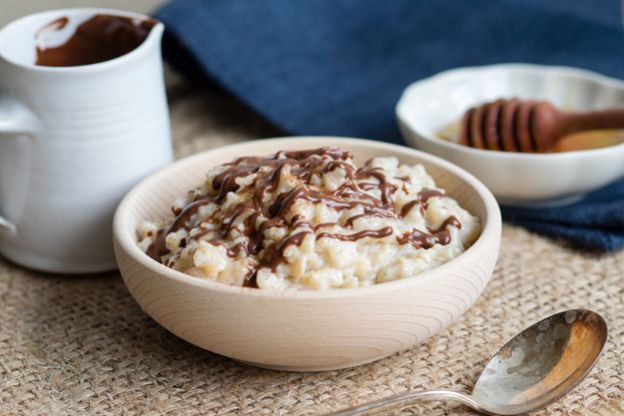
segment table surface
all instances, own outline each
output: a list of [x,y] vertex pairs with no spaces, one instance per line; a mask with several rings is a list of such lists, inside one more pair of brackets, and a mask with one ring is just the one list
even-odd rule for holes
[[[547,415],[624,414],[624,251],[603,255],[576,251],[559,242],[537,236],[521,229],[504,225],[500,258],[491,282],[474,306],[456,323],[437,336],[412,349],[357,368],[319,373],[287,373],[252,368],[194,347],[164,330],[148,317],[131,298],[118,273],[90,276],[45,275],[18,267],[0,258],[0,414],[186,414],[311,415],[413,389],[447,388],[469,391],[489,356],[518,331],[545,316],[569,308],[590,308],[604,315],[611,329],[607,349],[591,375],[575,390],[540,414]],[[280,134],[274,128],[223,92],[192,86],[170,71],[166,72],[176,157],[183,157],[205,149],[254,138]],[[27,11],[70,4],[89,4],[85,1],[32,1],[4,0],[0,24]],[[429,403],[403,409],[393,414],[459,415],[473,413],[451,404]],[[136,3],[115,1],[99,2],[110,7],[131,3],[136,10],[144,10],[163,1],[145,0]]]
[[[137,414],[162,413],[310,415],[412,389],[449,388],[468,391],[490,355],[511,336],[538,319],[567,308],[591,308],[606,316],[611,331],[606,351],[591,375],[573,392],[547,409],[547,415],[624,413],[624,251],[607,255],[586,254],[512,226],[504,226],[501,253],[493,278],[480,299],[457,323],[424,344],[373,363],[351,369],[319,373],[286,373],[252,368],[194,347],[162,329],[143,312],[131,298],[117,273],[93,276],[42,275],[0,260],[0,413],[89,414],[97,412]],[[277,131],[223,92],[193,87],[168,70],[167,78],[176,157],[183,157],[205,149],[252,138],[273,136]],[[402,410],[401,414],[445,415],[469,413],[467,409],[434,403]]]

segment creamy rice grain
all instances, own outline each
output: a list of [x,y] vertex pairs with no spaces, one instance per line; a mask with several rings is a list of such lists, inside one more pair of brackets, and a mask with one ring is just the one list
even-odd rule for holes
[[354,163],[350,152],[332,147],[291,152],[281,151],[270,157],[245,157],[211,169],[202,185],[174,202],[174,219],[145,222],[139,229],[141,248],[154,259],[172,268],[194,276],[231,285],[275,289],[323,290],[366,286],[414,276],[456,257],[474,242],[480,231],[480,222],[439,188],[421,165],[400,165],[395,157],[377,157],[358,168]]

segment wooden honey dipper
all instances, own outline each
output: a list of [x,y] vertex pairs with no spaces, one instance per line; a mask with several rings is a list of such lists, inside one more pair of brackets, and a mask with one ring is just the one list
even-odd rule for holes
[[561,112],[548,102],[544,101],[528,101],[515,99],[501,99],[471,108],[463,115],[459,143],[474,148],[515,152],[537,153],[550,151],[559,139],[570,134],[582,131],[591,130],[624,128],[624,108],[620,108],[580,113],[573,113]]

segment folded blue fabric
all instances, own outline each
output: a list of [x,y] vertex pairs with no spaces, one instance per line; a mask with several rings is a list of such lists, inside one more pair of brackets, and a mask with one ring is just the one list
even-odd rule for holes
[[562,237],[577,246],[589,249],[604,251],[616,250],[624,246],[624,178],[610,185],[589,195],[581,201],[566,206],[547,208],[525,208],[502,206],[503,217],[509,222],[526,227],[529,230],[554,237]]
[[[315,0],[297,1],[275,0],[252,1],[244,0],[176,0],[155,13],[168,27],[165,43],[165,57],[177,68],[191,76],[205,76],[221,85],[275,125],[292,134],[321,134],[363,137],[401,143],[394,117],[394,107],[403,89],[413,81],[453,67],[508,62],[524,62],[567,65],[588,68],[616,77],[624,77],[624,32],[621,27],[619,0],[470,0],[395,0],[388,2],[373,0]],[[504,209],[507,219],[542,233],[564,237],[581,246],[612,250],[624,245],[621,213],[614,209],[606,218],[618,217],[620,222],[604,224],[604,218],[588,207],[593,201],[593,194],[586,202],[567,207],[566,211],[586,220],[586,230],[553,215],[550,210]],[[624,205],[622,199],[611,199],[615,207]]]

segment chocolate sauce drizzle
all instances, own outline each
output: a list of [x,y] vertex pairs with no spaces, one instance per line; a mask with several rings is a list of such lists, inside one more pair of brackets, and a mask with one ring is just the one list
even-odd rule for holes
[[459,229],[461,228],[461,224],[455,216],[450,216],[436,229],[429,229],[429,234],[415,229],[411,233],[406,233],[401,236],[397,237],[397,241],[401,244],[406,244],[408,243],[418,249],[422,248],[427,249],[432,247],[436,244],[446,245],[450,243],[451,239],[451,234],[447,227],[450,225]]
[[434,189],[425,188],[420,191],[416,199],[409,202],[404,205],[401,210],[401,217],[407,216],[414,206],[418,206],[423,213],[427,206],[427,202],[431,197],[438,196],[443,196],[444,194],[438,190]]
[[[228,256],[235,258],[241,255],[257,257],[257,263],[249,269],[243,286],[257,287],[256,280],[257,269],[268,267],[275,270],[283,259],[285,249],[292,245],[300,246],[306,237],[313,235],[316,240],[331,238],[343,241],[356,241],[363,238],[387,238],[393,234],[393,228],[389,226],[378,229],[368,229],[348,234],[321,232],[315,235],[315,231],[326,227],[339,226],[350,229],[358,218],[373,217],[397,218],[406,216],[415,206],[424,211],[430,198],[443,195],[439,190],[424,188],[416,199],[405,204],[398,213],[395,209],[391,196],[398,186],[390,182],[382,169],[365,166],[356,170],[348,161],[352,158],[351,153],[342,149],[326,148],[292,152],[281,151],[270,157],[242,157],[223,165],[223,170],[212,179],[211,188],[207,194],[196,194],[192,201],[182,209],[173,209],[175,217],[171,224],[159,230],[154,240],[146,251],[149,256],[160,262],[169,251],[164,240],[168,234],[184,228],[188,231],[193,228],[189,222],[201,207],[210,203],[222,204],[230,192],[237,192],[240,187],[236,179],[256,175],[250,187],[254,192],[252,197],[236,205],[225,213],[217,210],[198,227],[208,224],[212,226],[184,239],[184,246],[191,240],[206,239],[210,244],[226,246]],[[343,224],[332,223],[312,224],[300,215],[289,216],[290,208],[299,200],[324,204],[338,211],[362,206],[363,212],[346,219]],[[429,248],[436,244],[449,244],[451,237],[448,226],[462,227],[456,217],[450,216],[439,228],[426,233],[415,229],[396,238],[398,244],[410,244],[417,248]],[[336,169],[341,169],[346,177],[344,183],[333,191],[325,191],[312,184],[312,180]],[[289,236],[275,242],[265,244],[265,231],[274,227],[284,227],[290,229]],[[288,191],[275,195],[285,170],[299,181],[299,185]],[[226,241],[232,241],[234,231],[243,236],[242,241],[228,248]],[[381,197],[376,197],[371,191],[377,189]],[[273,203],[268,205],[264,202],[272,196]],[[377,183],[365,180],[373,177]],[[397,178],[404,181],[408,178]]]

